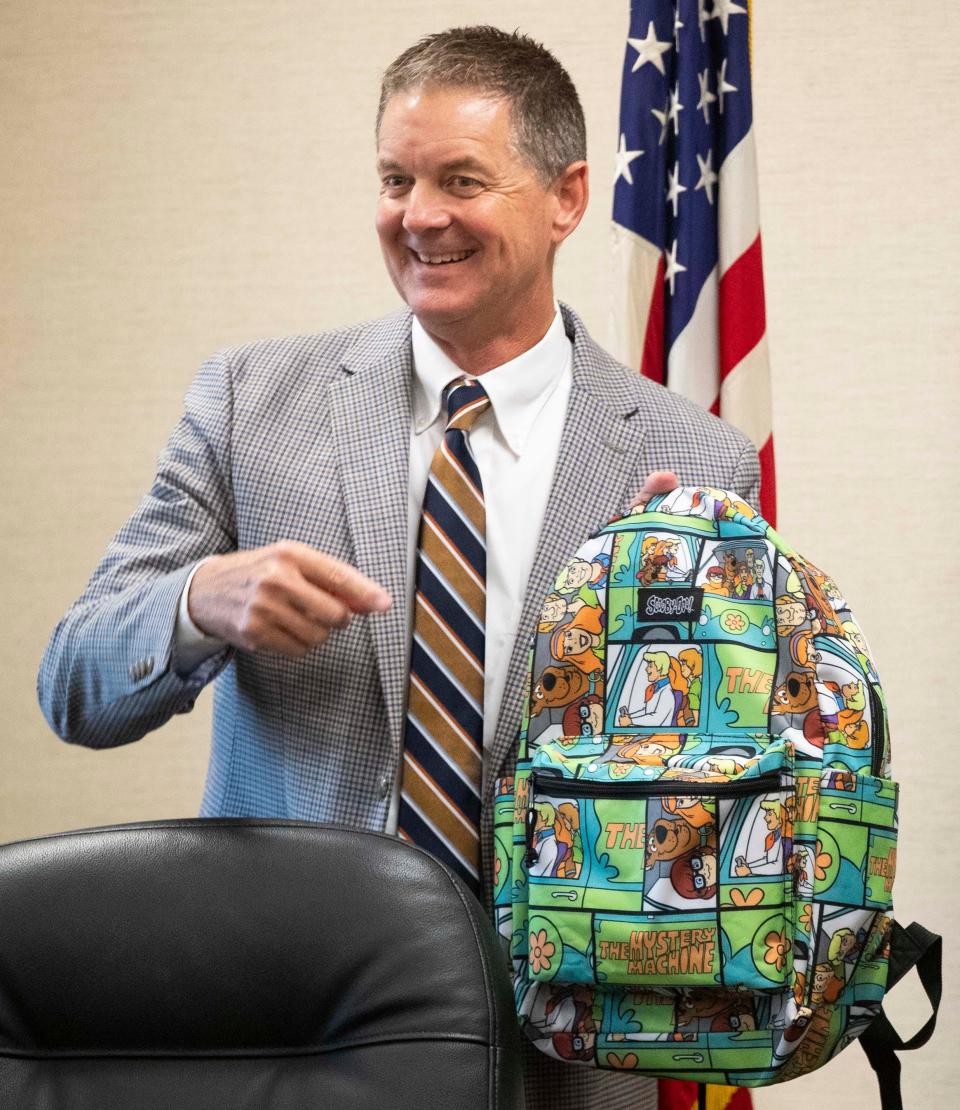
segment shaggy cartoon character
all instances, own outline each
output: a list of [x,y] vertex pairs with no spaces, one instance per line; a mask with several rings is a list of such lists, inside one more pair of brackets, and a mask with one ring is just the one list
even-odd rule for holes
[[557,628],[551,636],[551,655],[560,662],[569,662],[586,674],[602,671],[603,667],[604,642],[603,638],[604,618],[603,609],[584,605],[574,616],[570,622]]

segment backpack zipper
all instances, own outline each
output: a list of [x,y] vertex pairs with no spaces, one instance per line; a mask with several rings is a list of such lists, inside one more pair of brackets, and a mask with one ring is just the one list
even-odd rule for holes
[[868,680],[867,684],[869,692],[871,711],[871,773],[878,777],[882,774],[884,753],[886,746],[886,733],[884,713],[882,704],[873,683]]
[[[581,779],[567,779],[557,775],[534,771],[530,775],[531,798],[535,797],[540,787],[545,786],[547,790],[573,797],[604,797],[687,796],[732,797],[766,793],[781,786],[780,771],[774,770],[750,779],[719,783],[699,783],[687,780],[628,782],[597,782]],[[526,813],[526,861],[528,868],[535,860],[533,846],[536,818],[535,808],[531,803]]]

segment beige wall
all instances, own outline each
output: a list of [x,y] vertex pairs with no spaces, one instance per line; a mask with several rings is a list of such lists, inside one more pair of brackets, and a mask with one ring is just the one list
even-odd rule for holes
[[[191,3],[186,0],[10,0],[0,8],[3,272],[0,437],[3,633],[1,652],[0,840],[141,817],[192,814],[198,807],[207,751],[210,700],[137,745],[98,754],[69,748],[49,734],[34,701],[35,668],[50,630],[145,487],[193,371],[213,349],[270,334],[310,331],[379,314],[396,305],[373,236],[372,126],[378,71],[415,35],[454,23],[488,20],[541,36],[568,65],[586,104],[594,178],[593,208],[559,263],[558,289],[602,340],[605,335],[610,188],[627,3],[554,0],[356,0],[351,4],[298,0]],[[957,652],[947,630],[957,625],[956,516],[941,504],[957,487],[958,216],[955,196],[959,19],[952,0],[912,4],[760,3],[754,26],[755,106],[778,460],[781,531],[840,580],[872,642],[889,698],[903,797],[898,912],[943,929],[957,948],[957,852],[944,833],[957,808],[947,791],[947,761],[960,755],[956,717],[947,707]],[[826,1071],[756,1098],[759,1107],[877,1106],[866,1063],[853,1048]],[[956,1017],[950,1014],[932,1046],[904,1065],[909,1107],[960,1105]],[[916,992],[900,989],[892,1012],[914,1027],[924,1011]],[[957,1008],[958,959],[948,948],[947,1001]]]

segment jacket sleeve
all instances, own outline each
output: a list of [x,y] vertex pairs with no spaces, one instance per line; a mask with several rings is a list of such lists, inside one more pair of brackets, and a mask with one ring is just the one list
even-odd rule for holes
[[734,490],[752,507],[759,510],[760,502],[760,468],[758,456],[755,448],[751,442],[747,441],[744,445],[735,467],[733,481]]
[[236,549],[236,529],[231,477],[231,439],[233,396],[228,353],[222,350],[203,363],[186,397],[184,413],[159,458],[153,486],[110,544],[85,589],[53,631],[38,673],[38,696],[46,721],[63,740],[95,748],[111,747],[136,740],[177,713],[191,710],[198,692],[228,663],[233,649],[223,649],[184,677],[177,674],[173,634],[181,592],[194,564],[204,556]]

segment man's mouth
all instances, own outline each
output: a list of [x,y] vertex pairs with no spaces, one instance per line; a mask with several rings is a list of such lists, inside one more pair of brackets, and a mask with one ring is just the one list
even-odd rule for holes
[[472,256],[476,251],[472,249],[457,252],[447,253],[429,254],[414,250],[411,247],[411,251],[421,263],[431,265],[439,265],[460,262]]

